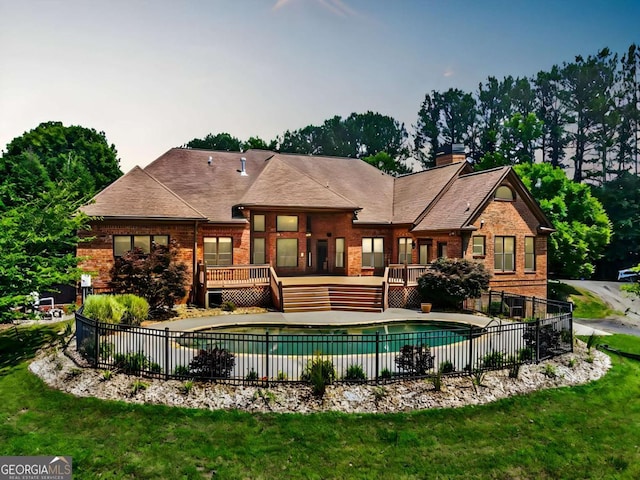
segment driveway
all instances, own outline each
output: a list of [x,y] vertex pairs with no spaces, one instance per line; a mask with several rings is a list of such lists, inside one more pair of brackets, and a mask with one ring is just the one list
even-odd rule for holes
[[640,298],[620,290],[622,282],[602,281],[572,280],[561,280],[562,282],[572,286],[581,288],[592,292],[613,308],[619,314],[610,316],[603,319],[580,319],[576,317],[577,322],[585,325],[612,333],[622,333],[640,336]]

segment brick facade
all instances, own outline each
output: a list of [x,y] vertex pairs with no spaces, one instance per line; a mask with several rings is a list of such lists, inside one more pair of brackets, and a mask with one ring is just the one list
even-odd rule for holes
[[[92,273],[94,287],[98,290],[108,289],[110,271],[114,262],[114,235],[167,235],[179,244],[179,260],[186,264],[190,280],[188,287],[190,299],[193,292],[194,267],[204,262],[204,240],[208,237],[232,237],[232,264],[245,265],[252,263],[254,238],[265,238],[264,262],[274,267],[279,276],[312,275],[343,275],[350,276],[383,275],[385,266],[401,263],[399,245],[409,246],[411,254],[410,263],[416,264],[430,262],[439,256],[468,259],[483,262],[492,275],[491,288],[529,296],[546,297],[547,263],[547,234],[540,234],[541,216],[532,210],[531,201],[516,193],[514,201],[489,199],[465,228],[414,232],[412,224],[375,223],[363,224],[354,221],[354,212],[335,209],[308,208],[298,210],[282,207],[272,209],[244,207],[237,216],[225,223],[210,223],[206,221],[117,220],[109,219],[93,222],[88,241],[80,244],[76,253],[82,258],[81,269]],[[513,237],[515,246],[514,257],[515,268],[509,272],[495,271],[494,245],[496,237]],[[383,267],[363,267],[363,239],[383,239]],[[283,267],[277,265],[279,239],[295,239],[297,243],[297,260],[295,266]],[[534,238],[535,252],[535,269],[525,269],[525,240],[528,236]],[[277,231],[277,215],[295,216],[297,220],[297,231]],[[484,237],[484,255],[473,254],[473,237]],[[343,267],[337,264],[336,251],[337,239],[344,239]],[[264,215],[264,231],[252,231],[254,215]],[[509,179],[504,179],[501,184],[509,186]],[[521,186],[511,185],[515,193]]]

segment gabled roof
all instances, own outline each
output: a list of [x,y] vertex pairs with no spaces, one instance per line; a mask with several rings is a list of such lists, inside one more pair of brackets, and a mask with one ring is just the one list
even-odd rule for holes
[[[146,167],[145,171],[151,174],[191,205],[198,209],[211,222],[226,222],[239,221],[232,216],[232,207],[236,205],[258,177],[266,165],[266,160],[273,156],[273,152],[255,150],[244,152],[225,152],[191,149],[173,148]],[[240,176],[241,158],[245,158],[247,176]]]
[[95,196],[92,203],[85,206],[80,209],[89,216],[127,218],[183,219],[205,219],[204,215],[191,206],[159,181],[147,172],[136,166],[128,173],[107,187]]
[[412,231],[455,230],[470,228],[489,202],[493,200],[496,189],[506,181],[525,202],[542,227],[549,233],[553,231],[553,227],[539,206],[511,167],[500,167],[494,169],[463,175],[456,177],[450,186],[438,200],[429,207],[418,221]]
[[393,223],[413,223],[425,209],[429,207],[446,186],[456,178],[464,171],[471,170],[470,165],[466,162],[461,162],[434,168],[396,178],[395,183],[393,205],[394,205],[393,218]]
[[447,230],[460,229],[467,226],[473,221],[474,215],[486,202],[508,172],[508,167],[494,169],[465,175],[456,178],[448,189],[436,203],[429,207],[412,231],[429,230]]
[[299,207],[307,209],[319,208],[324,209],[343,209],[352,211],[360,207],[354,203],[336,192],[328,182],[324,184],[300,170],[296,164],[285,161],[280,155],[276,155],[266,162],[267,164],[258,177],[252,184],[250,189],[246,191],[238,203],[243,206],[278,207]]
[[321,185],[328,186],[327,189],[351,201],[359,209],[358,218],[355,223],[392,223],[394,177],[359,159],[339,157],[330,157],[284,154],[279,154],[278,157],[301,173],[313,179]]

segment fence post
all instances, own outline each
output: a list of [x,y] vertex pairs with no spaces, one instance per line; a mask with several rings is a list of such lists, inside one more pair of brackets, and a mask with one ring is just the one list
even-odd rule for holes
[[537,365],[540,361],[540,320],[536,318],[535,322],[536,326],[535,337],[535,342],[536,346],[535,351],[536,359],[536,363]]
[[270,374],[269,363],[269,352],[270,348],[269,341],[269,333],[268,329],[265,333],[265,344],[266,350],[265,354],[266,362],[265,368],[266,372],[267,383],[268,382]]
[[532,297],[532,318],[535,318],[536,306],[536,296]]
[[168,379],[170,374],[170,369],[169,360],[170,356],[169,345],[170,347],[169,338],[169,328],[165,326],[165,379]]
[[489,290],[489,298],[487,312],[488,315],[491,316],[493,315],[492,306],[491,308],[492,302],[492,290]]
[[100,357],[99,348],[99,339],[100,335],[99,326],[99,322],[96,320],[94,320],[94,342],[95,360],[94,358],[95,366],[98,367],[99,365],[99,355]]
[[474,339],[473,334],[473,325],[469,325],[469,372],[467,373],[472,374],[473,370],[473,366],[472,362],[473,358],[473,343]]
[[378,331],[376,331],[375,352],[376,352],[375,361],[375,377],[377,383],[379,380],[379,356],[380,348],[379,350],[380,335]]
[[503,313],[504,299],[505,294],[504,289],[502,292],[501,290],[500,303],[500,314],[502,314]]

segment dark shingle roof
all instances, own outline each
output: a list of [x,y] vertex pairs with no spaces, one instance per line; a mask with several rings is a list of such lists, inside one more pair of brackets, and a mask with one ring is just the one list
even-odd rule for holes
[[509,166],[496,169],[474,173],[457,177],[449,188],[438,201],[428,209],[426,213],[413,230],[417,231],[424,230],[449,230],[463,228],[473,221],[473,217],[484,204],[506,175],[510,170]]
[[92,203],[82,207],[82,211],[90,216],[134,218],[181,219],[205,219],[204,215],[198,211],[147,172],[136,166],[129,172],[95,196]]
[[433,201],[444,188],[450,182],[464,169],[469,168],[468,164],[464,163],[457,163],[431,169],[397,178],[395,182],[393,205],[394,205],[393,218],[393,223],[413,223],[418,217]]
[[[522,185],[509,167],[469,174],[470,166],[465,163],[452,164],[396,178],[385,173],[359,159],[282,154],[259,150],[251,150],[241,153],[174,148],[162,155],[143,170],[137,167],[98,194],[94,203],[83,207],[83,211],[92,216],[136,218],[199,219],[222,223],[247,221],[233,216],[234,206],[270,208],[358,210],[358,224],[416,224],[414,230],[443,230],[463,228],[507,174],[513,177],[512,181]],[[544,215],[524,187],[518,187],[536,215],[544,220]],[[240,175],[241,157],[246,159],[246,176]]]

